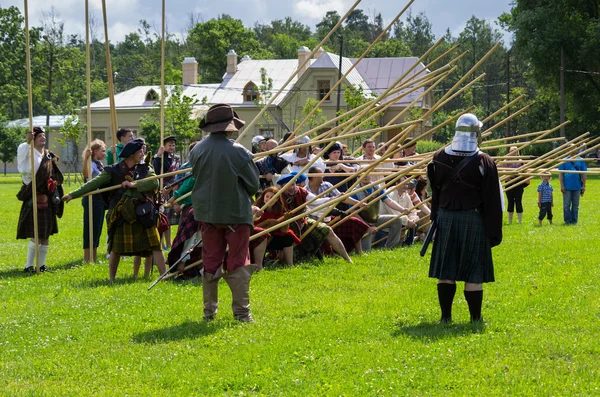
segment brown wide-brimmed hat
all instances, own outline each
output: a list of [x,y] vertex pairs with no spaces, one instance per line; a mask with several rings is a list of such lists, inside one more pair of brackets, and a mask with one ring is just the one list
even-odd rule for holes
[[199,127],[206,132],[210,133],[215,132],[235,132],[244,126],[245,122],[239,118],[236,112],[232,109],[230,105],[224,104],[216,104],[209,108],[204,119],[200,122]]

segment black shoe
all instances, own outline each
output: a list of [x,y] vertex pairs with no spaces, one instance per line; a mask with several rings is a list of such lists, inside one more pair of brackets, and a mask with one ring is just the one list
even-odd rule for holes
[[45,272],[50,271],[50,270],[46,265],[42,265],[40,268],[40,272]]
[[24,270],[25,273],[32,273],[32,274],[36,273],[35,267],[33,266],[28,266],[30,267],[26,267]]
[[439,323],[442,324],[448,324],[452,323],[452,318],[450,317],[443,317],[441,318]]

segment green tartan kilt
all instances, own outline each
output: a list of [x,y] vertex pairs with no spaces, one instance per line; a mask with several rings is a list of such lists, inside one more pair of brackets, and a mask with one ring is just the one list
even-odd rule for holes
[[485,234],[482,214],[475,210],[464,210],[452,211],[439,209],[437,220],[438,225],[433,246],[429,272],[429,277],[445,280],[463,281],[476,284],[494,282],[494,272],[490,239]]
[[131,223],[122,223],[121,225],[115,226],[114,231],[109,237],[108,246],[109,252],[114,252],[121,255],[128,256],[139,256],[146,257],[152,255],[152,251],[160,251],[160,237],[156,226],[149,228],[144,228],[138,221]]
[[149,228],[145,228],[137,219],[135,212],[135,205],[132,199],[124,197],[117,205],[107,216],[108,234],[108,251],[127,256],[139,256],[146,257],[152,255],[152,251],[161,251],[160,244],[160,236],[158,231],[157,224]]
[[[315,228],[305,237],[302,240],[301,244],[295,247],[294,252],[294,260],[298,259],[298,260],[315,255],[317,251],[332,231],[331,227],[320,221]],[[290,229],[299,237],[314,224],[317,222],[310,218],[306,218],[306,223],[300,231],[298,222],[294,222],[290,225]]]

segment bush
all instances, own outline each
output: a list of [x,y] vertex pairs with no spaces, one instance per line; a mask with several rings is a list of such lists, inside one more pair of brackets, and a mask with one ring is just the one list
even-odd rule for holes
[[434,152],[445,146],[446,145],[440,142],[429,140],[420,140],[417,142],[416,151],[419,153],[423,153]]

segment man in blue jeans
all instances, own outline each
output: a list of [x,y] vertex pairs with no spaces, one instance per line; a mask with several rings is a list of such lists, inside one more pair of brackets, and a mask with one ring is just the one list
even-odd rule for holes
[[[564,220],[565,224],[576,224],[578,220],[578,213],[580,197],[585,193],[587,175],[584,173],[560,172],[559,174],[559,178],[561,189],[563,196],[563,206]],[[560,165],[558,169],[566,171],[587,171],[587,167],[585,161],[575,161],[582,158],[577,156],[574,160],[566,162]]]

